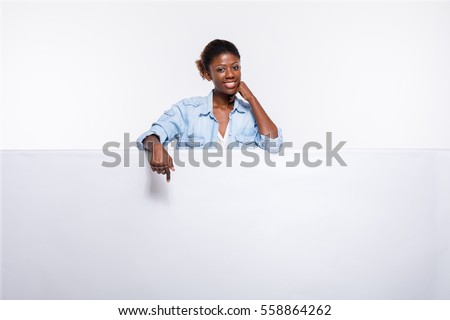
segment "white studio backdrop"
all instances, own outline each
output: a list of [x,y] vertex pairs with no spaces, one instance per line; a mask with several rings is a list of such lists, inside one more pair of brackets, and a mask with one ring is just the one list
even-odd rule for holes
[[207,94],[213,86],[200,78],[194,63],[204,46],[212,39],[223,38],[235,42],[242,56],[243,78],[273,119],[283,130],[285,139],[300,147],[307,141],[323,139],[326,131],[332,131],[337,139],[348,141],[347,148],[450,148],[450,90],[450,2],[245,2],[76,2],[37,2],[3,1],[1,21],[2,33],[2,69],[1,132],[3,149],[100,149],[106,141],[122,141],[126,131],[133,139],[149,127],[163,111],[182,98]]

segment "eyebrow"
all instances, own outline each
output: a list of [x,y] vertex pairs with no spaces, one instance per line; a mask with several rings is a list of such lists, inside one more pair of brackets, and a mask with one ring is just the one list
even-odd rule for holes
[[[215,68],[221,66],[226,66],[226,64],[219,64],[215,66]],[[240,63],[239,59],[238,61],[233,62],[229,65],[232,65],[236,63]]]

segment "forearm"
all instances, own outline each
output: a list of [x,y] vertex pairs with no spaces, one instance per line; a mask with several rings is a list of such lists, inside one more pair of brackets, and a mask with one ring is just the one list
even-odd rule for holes
[[155,144],[161,144],[158,136],[156,135],[149,135],[151,136],[147,136],[143,141],[143,143],[144,149],[145,149],[151,152],[152,152],[154,143]]
[[277,127],[270,118],[265,111],[255,96],[250,97],[246,100],[250,103],[252,111],[254,115],[259,129],[259,134],[267,136],[272,139],[279,137],[278,136],[278,131]]

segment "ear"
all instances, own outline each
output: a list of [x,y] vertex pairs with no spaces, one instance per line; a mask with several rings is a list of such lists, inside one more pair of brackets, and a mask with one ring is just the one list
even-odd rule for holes
[[203,74],[203,78],[209,81],[210,81],[212,80],[208,71],[205,71]]

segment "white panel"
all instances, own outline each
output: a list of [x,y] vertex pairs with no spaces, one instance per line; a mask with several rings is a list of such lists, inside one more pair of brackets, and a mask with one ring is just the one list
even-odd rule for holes
[[[10,299],[450,299],[450,293],[450,203],[447,196],[450,185],[450,151],[380,151],[348,151],[340,154],[349,166],[286,167],[284,157],[276,158],[277,167],[273,168],[261,163],[257,167],[245,168],[235,165],[251,159],[235,152],[233,167],[177,167],[169,185],[163,178],[138,165],[138,152],[131,152],[130,167],[104,168],[100,163],[111,160],[99,151],[3,151],[2,180],[3,187],[2,224],[3,249],[2,254],[3,298]],[[324,158],[324,153],[313,153],[312,158]],[[187,159],[187,153],[181,153],[182,159]]]

